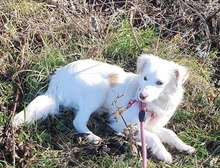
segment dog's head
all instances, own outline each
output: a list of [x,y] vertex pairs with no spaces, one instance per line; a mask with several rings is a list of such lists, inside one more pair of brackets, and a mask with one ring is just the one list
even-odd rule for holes
[[139,100],[143,101],[144,102],[151,102],[157,99],[162,95],[160,94],[171,94],[175,92],[178,88],[182,88],[182,84],[184,83],[188,76],[188,72],[187,72],[186,68],[171,61],[167,61],[159,58],[159,57],[152,55],[143,54],[138,58],[137,69],[137,73],[140,75],[139,84],[140,85],[138,95]]

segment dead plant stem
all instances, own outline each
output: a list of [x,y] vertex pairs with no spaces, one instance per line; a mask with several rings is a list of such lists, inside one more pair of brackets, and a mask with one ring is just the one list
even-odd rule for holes
[[[13,123],[15,112],[17,108],[18,101],[19,95],[19,87],[16,90],[16,95],[13,109],[11,115],[10,123],[12,130],[12,153],[13,167],[15,167],[17,154],[16,155],[16,151],[15,147],[16,149],[15,134],[15,128],[13,127]],[[23,45],[22,43],[22,45],[20,53],[21,58],[20,63],[20,65],[18,69],[16,64],[16,74],[18,74],[19,70],[24,66],[24,56],[25,44],[26,44],[25,41]],[[18,83],[19,86],[21,84],[21,81],[18,75],[17,75],[16,80]]]
[[133,16],[134,14],[132,10],[131,9],[130,15],[129,22],[132,34],[132,36],[139,50],[140,54],[144,53],[143,52],[143,51],[140,46],[137,39],[136,35],[134,31],[133,24]]

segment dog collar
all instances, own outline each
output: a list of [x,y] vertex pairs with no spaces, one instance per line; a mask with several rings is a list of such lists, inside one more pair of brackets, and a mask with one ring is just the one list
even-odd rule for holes
[[147,110],[147,112],[151,113],[151,119],[153,119],[157,116],[156,113],[151,110]]
[[127,109],[131,107],[136,101],[137,103],[137,100],[132,100],[129,102],[128,103]]

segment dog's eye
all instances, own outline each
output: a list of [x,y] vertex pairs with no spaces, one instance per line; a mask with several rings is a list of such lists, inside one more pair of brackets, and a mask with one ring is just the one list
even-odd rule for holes
[[144,80],[147,81],[147,77],[145,75]]
[[163,82],[159,81],[157,81],[156,84],[159,85],[163,85]]

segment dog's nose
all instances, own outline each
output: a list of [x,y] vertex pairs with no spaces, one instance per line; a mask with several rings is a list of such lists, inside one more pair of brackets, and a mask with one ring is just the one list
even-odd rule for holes
[[141,100],[143,100],[148,96],[146,95],[145,95],[142,93],[141,92],[139,96]]

